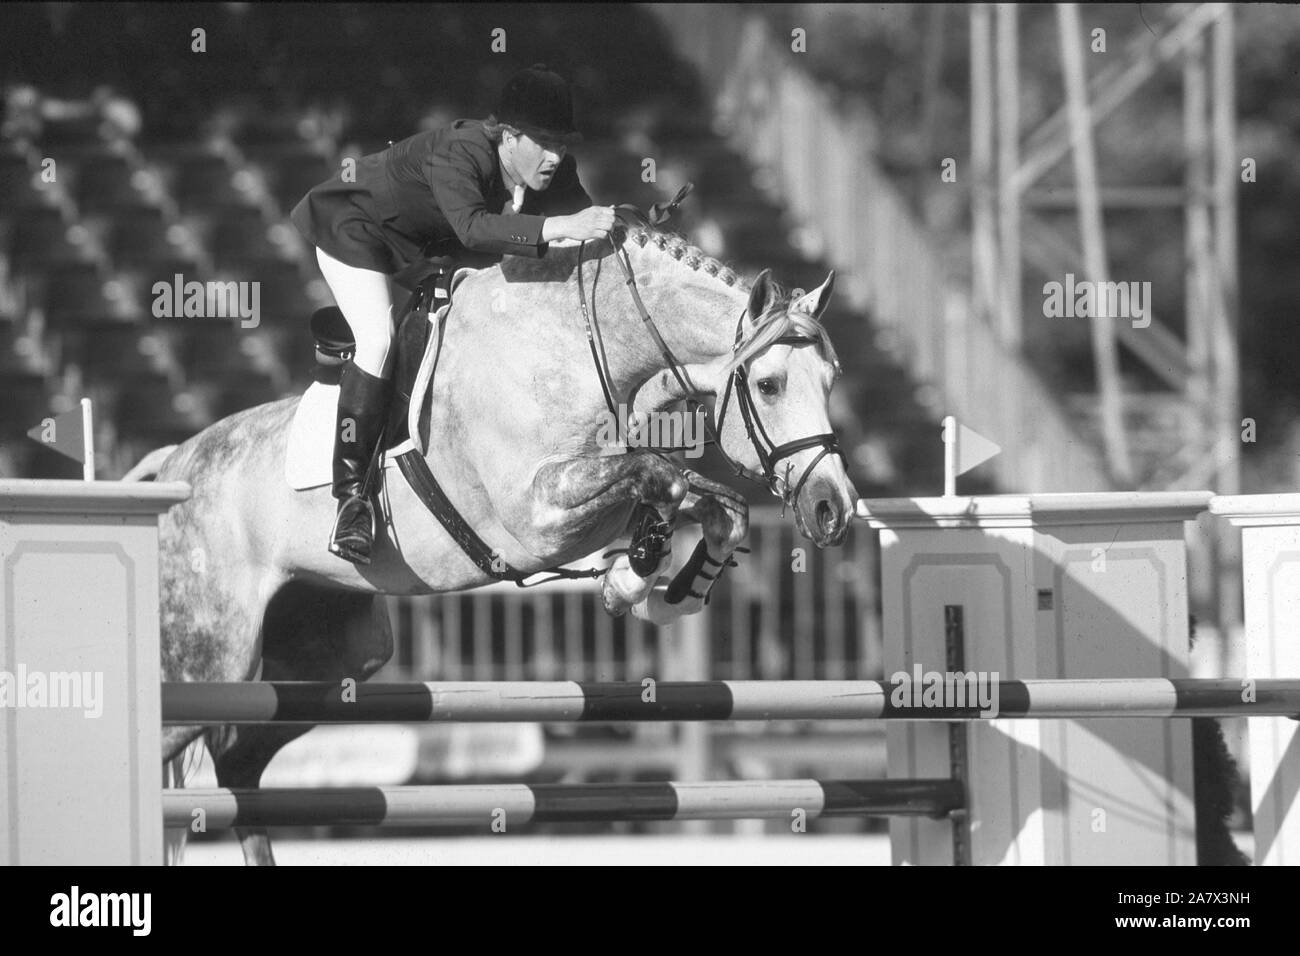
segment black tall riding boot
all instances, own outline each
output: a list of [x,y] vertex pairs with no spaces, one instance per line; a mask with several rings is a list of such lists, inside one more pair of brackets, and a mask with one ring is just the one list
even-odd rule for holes
[[330,552],[356,564],[369,564],[375,529],[374,507],[371,501],[373,477],[379,465],[371,466],[375,456],[383,452],[378,447],[386,416],[391,385],[387,380],[370,375],[350,361],[341,370],[333,468],[333,495],[339,502],[336,520],[331,535]]

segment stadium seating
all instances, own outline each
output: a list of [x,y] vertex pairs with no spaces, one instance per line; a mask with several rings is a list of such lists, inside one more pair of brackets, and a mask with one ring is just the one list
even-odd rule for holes
[[136,205],[144,201],[143,191],[134,184],[135,168],[128,155],[110,148],[97,146],[93,148],[70,151],[64,156],[56,155],[61,174],[71,173],[75,183],[72,194],[82,215]]
[[150,271],[161,277],[168,276],[178,271],[188,274],[195,273],[197,264],[193,249],[186,241],[185,230],[170,220],[162,208],[148,205],[129,205],[105,209],[102,214],[104,243],[109,258],[117,269]]
[[162,387],[172,387],[176,382],[176,376],[168,373],[173,369],[172,357],[163,350],[154,348],[145,331],[138,326],[128,325],[101,325],[86,330],[81,340],[81,345],[72,352],[78,361],[86,387],[117,389],[128,383],[135,385],[149,381]]
[[213,211],[254,204],[248,192],[237,187],[235,180],[236,170],[232,168],[228,155],[217,147],[207,144],[189,144],[151,153],[149,158],[158,163],[172,195],[183,213]]
[[33,168],[28,157],[24,152],[10,148],[0,148],[0,216],[19,216],[30,208],[48,205],[48,197],[38,185],[38,170]]
[[[543,7],[511,7],[511,55],[485,58],[482,41],[500,21],[500,8],[463,5],[338,6],[326,17],[299,5],[112,6],[47,4],[7,7],[0,33],[0,64],[7,80],[29,84],[0,136],[0,311],[13,302],[37,332],[20,347],[19,323],[0,320],[0,369],[38,376],[34,354],[60,355],[61,367],[21,387],[35,405],[74,382],[105,403],[101,415],[115,461],[196,431],[215,417],[302,388],[313,368],[307,317],[330,298],[310,249],[288,222],[288,213],[310,188],[338,173],[339,162],[456,117],[487,115],[506,77],[521,65],[547,59],[583,90],[577,113],[586,138],[576,149],[584,183],[596,201],[650,204],[689,178],[698,188],[675,226],[687,233],[708,219],[719,255],[738,266],[774,265],[783,282],[808,286],[823,276],[793,251],[778,211],[760,203],[744,162],[710,133],[709,110],[648,17],[641,41],[609,44],[609,13],[576,13],[560,21]],[[244,328],[237,319],[154,318],[154,284],[183,280],[257,282],[261,312],[257,328]],[[49,452],[0,452],[0,474],[19,465],[49,470]],[[162,53],[186,42],[200,13],[210,44],[203,55]],[[10,435],[33,409],[19,403],[0,410]],[[40,183],[41,159],[56,160],[57,182]],[[658,182],[641,179],[646,157],[658,162]]]
[[40,364],[33,353],[33,343],[25,334],[25,328],[12,316],[0,314],[0,374],[7,383],[10,375],[41,374]]
[[38,206],[27,210],[8,227],[8,244],[7,255],[14,271],[19,274],[42,273],[52,267],[88,261],[93,258],[84,241],[78,242],[73,229],[74,224],[67,219],[62,209],[49,206]]
[[295,140],[291,142],[245,147],[244,154],[264,172],[275,200],[282,211],[289,212],[310,189],[337,174],[339,167],[316,146]]
[[122,321],[133,318],[121,304],[110,301],[105,290],[106,276],[96,264],[85,262],[77,262],[50,268],[45,279],[41,299],[45,312],[47,328],[56,333],[72,332],[84,325]]

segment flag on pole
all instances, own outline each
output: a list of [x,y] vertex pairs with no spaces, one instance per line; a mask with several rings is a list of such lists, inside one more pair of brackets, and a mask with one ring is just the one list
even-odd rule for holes
[[958,423],[954,416],[946,416],[943,421],[943,438],[945,445],[945,496],[955,495],[955,477],[969,471],[1000,453],[1000,446],[974,431]]
[[26,435],[58,453],[71,458],[83,464],[83,476],[86,481],[94,480],[93,424],[91,400],[83,397],[77,408],[59,415],[45,418],[40,424],[28,430]]

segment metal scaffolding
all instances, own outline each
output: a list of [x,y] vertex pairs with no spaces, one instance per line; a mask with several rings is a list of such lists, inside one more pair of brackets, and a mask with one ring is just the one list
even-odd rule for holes
[[[1014,3],[970,7],[973,259],[973,308],[997,333],[1009,353],[1021,350],[1023,327],[1023,271],[1026,266],[1048,275],[1077,274],[1098,283],[1110,280],[1104,214],[1117,208],[1182,209],[1186,334],[1180,337],[1153,315],[1149,327],[1137,328],[1112,316],[1091,317],[1091,337],[1100,423],[1107,467],[1117,488],[1138,484],[1125,423],[1125,398],[1119,370],[1119,346],[1124,346],[1179,398],[1188,444],[1147,487],[1182,489],[1212,487],[1222,494],[1240,493],[1240,396],[1238,343],[1237,183],[1239,158],[1236,153],[1233,10],[1223,3],[1172,4],[1151,34],[1145,27],[1106,60],[1110,64],[1089,79],[1085,57],[1087,40],[1077,3],[1059,4],[1056,9],[1065,103],[1035,129],[1022,131],[1019,114],[1019,10]],[[1182,65],[1185,182],[1181,188],[1145,185],[1100,186],[1093,130],[1158,72]],[[1242,620],[1234,576],[1240,558],[1231,537],[1213,541],[1215,581],[1205,582],[1203,598],[1218,609],[1219,624],[1229,628]],[[1068,158],[1073,172],[1073,191],[1068,196],[1034,188],[1044,175]],[[1045,209],[1072,209],[1077,213],[1078,242],[1040,217]]]

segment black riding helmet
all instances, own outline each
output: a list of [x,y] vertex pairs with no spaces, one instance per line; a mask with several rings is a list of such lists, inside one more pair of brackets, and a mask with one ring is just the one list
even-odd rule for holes
[[574,125],[571,88],[566,80],[543,64],[536,64],[515,74],[507,83],[502,91],[495,116],[498,122],[508,125],[540,142],[551,142],[569,145],[581,141],[582,137]]

